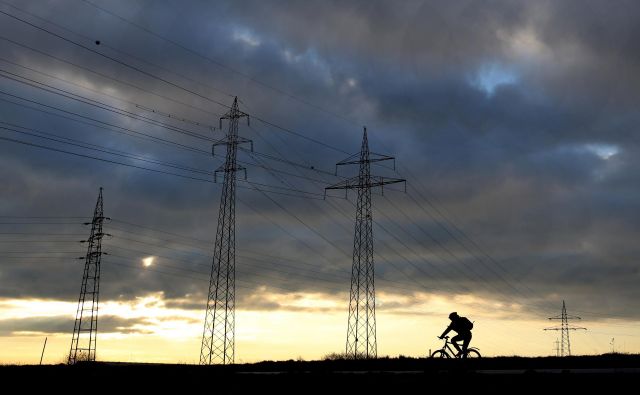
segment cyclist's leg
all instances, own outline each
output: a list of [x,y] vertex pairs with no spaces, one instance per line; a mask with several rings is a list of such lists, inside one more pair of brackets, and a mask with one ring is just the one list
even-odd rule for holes
[[451,337],[450,343],[454,346],[458,353],[459,354],[460,354],[462,350],[461,349],[457,342],[463,340],[463,337],[459,334],[457,334],[457,335],[452,338]]
[[472,334],[469,330],[469,332],[463,335],[463,344],[462,348],[463,352],[463,357],[465,357],[465,359],[467,355],[466,355],[468,347],[469,344],[472,338]]

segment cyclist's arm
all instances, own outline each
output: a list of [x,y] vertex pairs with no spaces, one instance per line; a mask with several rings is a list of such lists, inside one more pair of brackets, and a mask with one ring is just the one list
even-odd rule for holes
[[444,331],[440,337],[441,338],[445,336],[452,330],[451,326],[448,326],[445,331]]

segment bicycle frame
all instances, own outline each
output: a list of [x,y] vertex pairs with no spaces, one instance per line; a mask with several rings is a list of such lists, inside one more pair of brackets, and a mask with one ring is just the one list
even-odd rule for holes
[[451,355],[455,358],[458,358],[458,350],[457,350],[452,347],[451,346],[451,341],[449,341],[449,336],[446,336],[444,340],[444,346],[442,346],[442,350],[443,350],[448,353],[447,354]]
[[458,353],[458,351],[452,347],[452,343],[449,339],[449,336],[445,336],[445,341],[444,346],[441,348],[450,355],[456,358],[459,358]]

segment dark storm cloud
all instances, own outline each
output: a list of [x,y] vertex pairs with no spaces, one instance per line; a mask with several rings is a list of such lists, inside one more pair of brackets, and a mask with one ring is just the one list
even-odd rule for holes
[[[55,316],[51,317],[34,317],[15,319],[0,320],[0,336],[6,336],[18,334],[22,332],[31,332],[39,334],[44,333],[52,334],[57,333],[68,333],[70,328],[70,321],[69,317],[63,316]],[[146,334],[151,332],[139,328],[135,328],[136,325],[145,325],[149,323],[146,319],[127,319],[109,315],[100,317],[100,328],[101,332],[106,333]]]
[[[178,2],[159,5],[148,2],[104,2],[104,7],[266,83],[326,109],[317,111],[141,31],[82,2],[67,0],[46,3],[25,1],[15,5],[88,36],[88,41],[49,24],[47,28],[225,104],[233,100],[223,92],[240,95],[242,109],[351,153],[359,150],[362,123],[369,125],[371,150],[398,156],[398,172],[409,180],[409,195],[385,191],[385,198],[375,195],[377,287],[390,292],[462,292],[525,301],[548,310],[550,301],[574,298],[590,310],[615,308],[615,314],[634,316],[637,284],[638,179],[638,141],[635,135],[640,115],[631,106],[638,101],[638,25],[633,18],[639,6],[632,2],[515,2],[511,1],[347,2]],[[190,294],[195,301],[206,298],[220,187],[1,142],[2,212],[8,215],[91,215],[98,187],[104,185],[107,216],[202,240],[185,239],[113,222],[105,249],[114,255],[104,259],[102,291],[107,299],[163,291],[170,302]],[[239,188],[238,224],[238,298],[250,304],[253,289],[263,284],[278,292],[314,291],[335,294],[348,290],[353,232],[354,197],[319,201],[271,195],[297,219],[258,193]],[[2,16],[1,35],[201,110],[195,109],[71,66],[4,41],[0,43],[5,58],[152,108],[214,125],[224,108]],[[1,120],[184,165],[214,170],[223,160],[179,150],[0,102]],[[46,297],[72,300],[77,297],[81,260],[0,259],[0,293],[5,297]],[[253,120],[250,128],[241,125],[240,133],[254,140],[256,150],[331,171],[334,163],[348,155],[324,148]],[[208,151],[211,144],[2,79],[1,90]],[[319,193],[337,178],[268,161],[275,168],[325,181],[315,183],[249,166],[249,180]],[[436,220],[447,223],[421,198],[426,194],[496,260],[492,262],[454,230],[446,231]],[[71,251],[83,256],[82,244],[42,243],[24,247],[1,242],[0,251]],[[4,231],[86,232],[86,227],[13,226]],[[65,86],[82,94],[140,114],[135,106]],[[2,63],[2,68],[61,87],[60,82]],[[0,135],[62,147],[66,146],[3,131]],[[158,255],[154,267],[143,271],[141,258]],[[210,136],[210,130],[157,118]],[[197,84],[166,72],[166,68],[198,80]],[[135,55],[151,65],[115,52],[113,48]],[[389,170],[373,166],[374,172],[394,176]],[[3,4],[2,10],[30,19]],[[340,169],[340,174],[353,175],[357,169]],[[348,123],[326,111],[355,120]],[[298,220],[321,233],[325,241]]]

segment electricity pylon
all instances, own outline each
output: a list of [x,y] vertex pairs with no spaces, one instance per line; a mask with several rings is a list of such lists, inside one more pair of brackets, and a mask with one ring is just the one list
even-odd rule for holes
[[356,214],[350,294],[346,349],[346,355],[350,358],[377,358],[377,350],[375,310],[375,292],[372,217],[371,188],[395,183],[406,182],[406,180],[379,176],[372,176],[370,171],[371,163],[395,159],[389,156],[369,152],[367,132],[365,127],[364,129],[361,151],[336,164],[336,175],[338,166],[355,164],[359,164],[359,175],[345,180],[325,188],[325,190],[344,189],[345,193],[350,189],[356,189],[358,194]]
[[588,328],[580,327],[574,327],[569,325],[569,320],[574,319],[581,319],[581,317],[575,316],[571,316],[567,315],[565,301],[563,300],[562,310],[561,315],[553,317],[547,318],[550,320],[561,320],[561,324],[560,327],[553,327],[543,329],[546,331],[561,331],[560,356],[571,356],[571,350],[569,334],[569,330],[585,330]]
[[219,145],[227,145],[225,163],[214,172],[216,179],[218,171],[224,173],[224,179],[218,215],[218,222],[213,257],[204,327],[200,355],[200,364],[204,365],[233,363],[235,356],[235,216],[236,171],[244,171],[246,176],[246,168],[236,165],[237,149],[239,144],[252,142],[238,136],[238,122],[240,118],[250,116],[238,109],[238,101],[236,97],[231,108],[220,120],[220,126],[222,130],[222,120],[226,118],[229,122],[228,131],[225,138],[214,143],[211,152],[215,155],[215,147]]
[[96,361],[96,348],[98,321],[99,290],[101,258],[104,253],[102,249],[102,239],[106,235],[103,231],[103,223],[110,218],[104,217],[102,187],[95,207],[92,221],[84,224],[92,226],[89,238],[84,242],[88,243],[86,256],[78,259],[85,259],[84,271],[78,304],[68,362],[70,364],[74,364],[79,361]]

